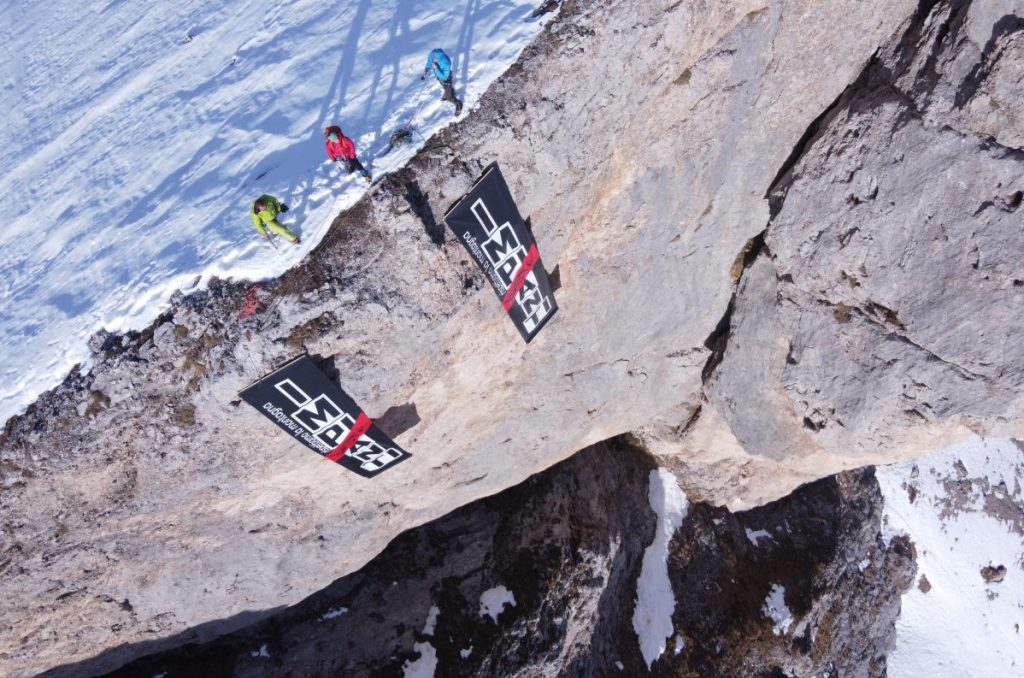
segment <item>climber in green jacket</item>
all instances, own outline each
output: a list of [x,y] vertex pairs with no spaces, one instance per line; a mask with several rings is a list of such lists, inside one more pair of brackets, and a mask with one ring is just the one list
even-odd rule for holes
[[289,208],[273,196],[265,194],[255,200],[250,210],[250,215],[254,226],[264,237],[270,240],[270,236],[267,231],[284,237],[294,244],[300,244],[300,238],[285,226],[277,221],[278,214],[286,212]]

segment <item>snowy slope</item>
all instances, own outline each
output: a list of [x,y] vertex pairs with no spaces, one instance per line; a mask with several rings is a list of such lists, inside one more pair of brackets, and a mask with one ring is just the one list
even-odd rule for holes
[[[419,79],[428,51],[441,45],[453,57],[456,89],[469,109],[539,31],[542,22],[530,19],[536,0],[363,0],[329,3],[313,0],[157,0],[145,3],[116,0],[21,2],[0,17],[6,56],[0,74],[0,94],[7,124],[0,128],[0,191],[6,202],[5,226],[0,232],[0,422],[24,408],[39,392],[56,384],[74,364],[87,358],[86,339],[101,327],[122,331],[147,325],[175,289],[195,286],[200,276],[269,277],[283,272],[317,244],[337,212],[356,201],[366,186],[327,161],[321,131],[326,124],[339,124],[355,141],[363,163],[376,175],[400,167],[416,149],[407,146],[380,157],[393,130],[411,120],[424,138],[453,119],[453,106],[440,101],[440,85]],[[297,248],[279,241],[280,254],[259,238],[248,219],[250,201],[267,191],[293,207],[283,220],[304,238]]]
[[[878,468],[877,473],[885,501],[885,518],[887,534],[907,533],[915,545],[919,570],[916,584],[903,596],[895,649],[888,658],[889,675],[896,678],[1024,675],[1024,612],[1024,491],[1020,479],[1024,470],[1024,452],[1009,440],[985,440],[976,437],[921,460]],[[1002,565],[1005,569],[1002,580],[992,576]]]

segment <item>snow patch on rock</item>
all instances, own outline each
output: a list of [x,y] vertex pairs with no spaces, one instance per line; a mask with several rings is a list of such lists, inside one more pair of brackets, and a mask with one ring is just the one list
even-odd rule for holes
[[490,616],[495,623],[506,605],[516,607],[516,601],[513,593],[502,585],[499,585],[484,592],[480,598],[480,616]]
[[642,654],[649,668],[658,657],[664,652],[668,638],[673,634],[672,615],[675,608],[675,600],[668,574],[667,563],[671,538],[681,525],[688,511],[689,504],[674,475],[666,469],[660,468],[650,472],[648,500],[657,517],[657,524],[653,541],[645,551],[640,575],[637,584],[637,597],[633,620],[633,627],[639,639]]
[[[413,649],[421,655],[414,661],[406,661],[403,665],[403,672],[404,678],[433,678],[438,664],[437,651],[430,642],[419,642],[414,644]],[[429,610],[422,632],[424,635],[433,636],[440,610],[438,606],[432,605]]]
[[746,538],[756,547],[761,539],[771,539],[772,535],[766,530],[752,530],[748,528],[745,528]]
[[433,678],[438,664],[437,654],[435,648],[428,642],[414,643],[414,650],[421,654],[415,661],[406,661],[403,665],[403,674],[404,678]]
[[793,622],[792,614],[785,602],[785,587],[779,584],[773,584],[768,594],[762,607],[763,614],[773,622],[773,634],[780,635],[786,633]]
[[433,635],[436,627],[436,624],[439,613],[439,608],[435,605],[429,609],[428,616],[423,629],[423,633],[426,635]]
[[325,621],[339,617],[348,613],[348,608],[342,606],[338,606],[340,607],[331,608],[320,617],[321,621]]

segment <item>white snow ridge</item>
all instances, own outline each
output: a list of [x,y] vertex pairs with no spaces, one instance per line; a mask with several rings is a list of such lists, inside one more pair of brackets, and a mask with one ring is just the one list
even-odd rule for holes
[[672,615],[675,608],[675,600],[668,574],[667,563],[671,539],[687,514],[689,503],[672,473],[666,469],[660,468],[650,472],[648,500],[658,519],[654,539],[645,551],[640,576],[637,583],[637,599],[633,619],[633,627],[638,637],[642,654],[650,669],[653,663],[665,650],[668,638],[673,634]]

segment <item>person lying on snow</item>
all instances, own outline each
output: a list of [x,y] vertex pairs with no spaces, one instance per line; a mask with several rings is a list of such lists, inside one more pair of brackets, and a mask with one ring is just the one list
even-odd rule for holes
[[461,112],[464,103],[456,97],[453,85],[453,74],[451,60],[442,49],[438,48],[431,51],[428,56],[424,73],[421,77],[421,81],[428,75],[432,73],[442,85],[444,92],[441,100],[452,102],[455,106],[455,115],[458,116]]
[[300,238],[285,226],[277,221],[278,214],[288,211],[288,207],[273,196],[265,194],[255,200],[250,210],[251,219],[256,229],[266,238],[270,241],[270,236],[267,231],[283,236],[293,244],[300,244]]
[[338,126],[328,126],[324,131],[327,152],[331,160],[335,162],[344,159],[348,173],[358,170],[369,184],[372,179],[371,175],[357,158],[354,144],[350,138],[346,137]]

